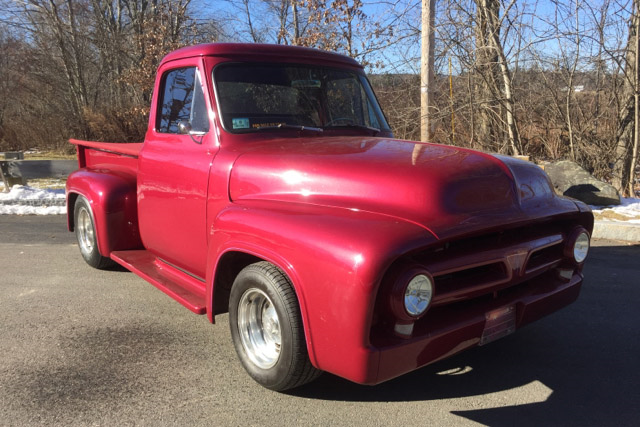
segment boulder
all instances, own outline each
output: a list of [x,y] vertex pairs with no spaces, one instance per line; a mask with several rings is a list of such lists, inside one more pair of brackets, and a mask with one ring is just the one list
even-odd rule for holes
[[544,169],[549,176],[555,188],[560,194],[577,199],[591,205],[603,206],[614,205],[618,205],[621,203],[618,191],[612,186],[595,178],[584,169],[574,162],[564,160],[553,163],[545,164]]

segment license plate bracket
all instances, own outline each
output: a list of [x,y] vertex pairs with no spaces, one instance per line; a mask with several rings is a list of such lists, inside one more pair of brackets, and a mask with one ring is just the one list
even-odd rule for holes
[[482,336],[479,345],[484,345],[504,337],[514,332],[516,328],[516,307],[513,305],[486,312],[485,316],[485,324]]

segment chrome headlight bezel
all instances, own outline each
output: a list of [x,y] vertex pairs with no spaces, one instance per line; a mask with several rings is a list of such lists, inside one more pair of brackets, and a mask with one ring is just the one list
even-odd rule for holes
[[433,276],[423,268],[419,267],[413,267],[405,270],[397,276],[390,298],[391,310],[397,319],[404,322],[411,322],[423,317],[430,307],[432,302],[435,291]]
[[587,230],[582,227],[578,227],[570,233],[565,246],[565,256],[573,260],[577,264],[582,264],[586,259],[588,255],[590,247],[590,235]]
[[585,261],[588,255],[590,247],[590,238],[587,232],[583,230],[577,237],[574,243],[573,250],[573,258],[577,263],[581,263]]
[[433,280],[426,274],[420,273],[413,276],[405,288],[403,301],[405,310],[409,316],[417,318],[423,315],[427,310],[430,305],[433,295]]

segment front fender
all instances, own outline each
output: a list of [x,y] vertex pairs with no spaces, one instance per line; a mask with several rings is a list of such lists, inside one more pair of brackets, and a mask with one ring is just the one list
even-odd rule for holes
[[[206,278],[213,279],[219,261],[226,252],[233,251],[245,252],[273,263],[285,272],[292,281],[300,306],[309,353],[312,363],[320,369],[357,381],[362,381],[378,368],[368,354],[370,328],[376,295],[382,276],[391,263],[406,252],[417,249],[434,242],[436,238],[423,228],[411,223],[383,215],[346,209],[270,202],[245,202],[230,205],[220,213],[210,225],[209,232],[210,264]],[[213,311],[213,284],[209,288],[208,313]]]
[[94,217],[98,247],[102,256],[108,257],[112,251],[142,248],[138,227],[136,191],[136,177],[124,172],[97,170],[80,169],[69,175],[66,186],[68,227],[71,232],[74,227],[74,214],[75,202],[80,195],[86,198],[90,204]]

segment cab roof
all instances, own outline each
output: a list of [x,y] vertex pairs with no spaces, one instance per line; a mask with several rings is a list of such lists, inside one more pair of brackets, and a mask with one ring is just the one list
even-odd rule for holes
[[210,43],[208,44],[202,44],[181,48],[170,53],[163,58],[162,63],[185,58],[201,56],[218,56],[227,57],[235,59],[250,59],[273,60],[282,59],[286,58],[289,61],[296,58],[303,60],[321,63],[331,62],[334,63],[340,63],[352,67],[364,68],[358,62],[349,57],[339,54],[306,47],[283,45],[266,44],[244,43]]

